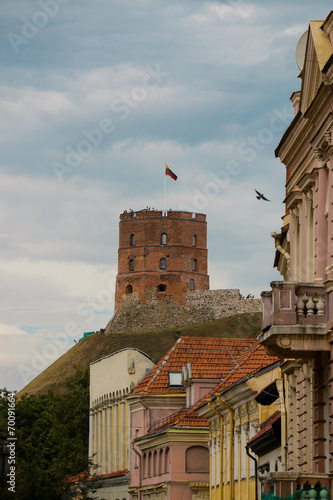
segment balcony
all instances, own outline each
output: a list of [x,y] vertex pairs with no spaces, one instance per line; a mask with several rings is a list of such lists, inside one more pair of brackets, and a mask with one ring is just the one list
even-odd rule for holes
[[333,288],[331,282],[323,284],[319,283],[304,283],[288,281],[284,282],[271,282],[272,291],[262,293],[263,303],[263,318],[262,331],[257,340],[262,343],[269,354],[275,355],[285,358],[310,357],[317,352],[330,349],[328,332],[333,325],[332,320],[329,316],[329,306],[333,299]]

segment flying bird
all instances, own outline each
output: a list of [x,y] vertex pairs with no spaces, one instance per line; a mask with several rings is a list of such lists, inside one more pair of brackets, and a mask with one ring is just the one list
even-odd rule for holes
[[272,200],[268,200],[263,194],[259,192],[255,189],[255,191],[257,194],[256,198],[259,200],[269,201],[269,202]]

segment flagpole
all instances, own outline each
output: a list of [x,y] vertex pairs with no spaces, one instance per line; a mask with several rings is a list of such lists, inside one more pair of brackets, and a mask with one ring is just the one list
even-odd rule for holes
[[166,188],[167,190],[166,183],[166,176],[167,178],[165,170],[166,166],[165,165],[164,172],[164,211],[166,211],[166,199],[167,193]]

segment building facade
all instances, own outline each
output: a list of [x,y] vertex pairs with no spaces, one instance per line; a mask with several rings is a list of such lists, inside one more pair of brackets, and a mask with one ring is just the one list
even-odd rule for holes
[[285,377],[285,389],[287,401],[287,454],[285,471],[275,473],[275,491],[278,496],[287,496],[294,493],[298,487],[327,488],[333,496],[333,315],[333,84],[333,11],[325,21],[310,21],[304,53],[298,48],[298,59],[301,55],[301,90],[293,93],[291,97],[295,116],[285,133],[276,151],[276,155],[286,167],[287,174],[284,225],[279,236],[274,233],[277,255],[275,262],[285,280],[271,283],[271,291],[263,292],[264,308],[263,328],[259,340],[264,345],[267,352],[278,356],[285,361],[282,366]]
[[116,279],[115,310],[117,310],[121,302],[128,295],[135,294],[141,303],[145,303],[147,294],[151,296],[163,298],[167,295],[174,297],[179,305],[185,305],[187,290],[209,290],[209,278],[207,274],[207,226],[206,215],[180,211],[158,211],[146,209],[136,212],[127,212],[120,215],[119,234],[118,267],[118,274]]
[[107,500],[122,499],[128,499],[129,473],[131,428],[128,398],[130,393],[144,375],[156,365],[148,355],[136,349],[127,348],[104,357],[90,364],[90,413],[89,436],[89,456],[95,466],[94,472],[102,477],[102,486],[99,491],[99,497]]
[[[229,399],[235,410],[231,422],[236,424],[236,432],[240,431],[240,440],[237,449],[242,450],[239,460],[242,467],[244,459],[246,440],[255,435],[258,415],[258,405],[253,401],[259,387],[276,375],[272,372],[255,381],[253,374],[279,362],[266,354],[262,346],[254,339],[182,337],[148,375],[141,381],[128,399],[131,413],[132,440],[130,469],[131,477],[130,492],[133,500],[171,500],[179,498],[183,500],[193,500],[219,498],[218,493],[220,462],[218,429],[216,425],[216,414],[205,401],[207,397],[216,398],[216,392],[235,386],[237,397]],[[234,483],[238,469],[238,458],[236,458],[237,468],[230,464],[230,442],[229,411],[224,408],[220,411],[225,413],[223,444],[225,450],[223,454],[225,471],[224,482],[225,498],[235,499],[250,491],[250,483],[254,483],[254,478],[250,479],[250,473],[243,467],[248,489],[239,490],[238,496],[227,497],[231,477]],[[245,430],[245,419],[248,426],[251,421],[254,428],[248,427],[249,434],[243,432],[239,426],[242,422]],[[214,423],[210,433],[210,412],[213,416]],[[238,384],[245,378],[248,382],[244,381],[244,389]],[[240,483],[243,478],[241,472],[237,473]],[[201,405],[206,406],[206,412],[200,409]]]
[[207,419],[209,423],[210,479],[210,500],[218,500],[225,499],[232,500],[241,499],[256,500],[260,499],[258,478],[256,476],[256,456],[248,452],[248,441],[256,436],[262,423],[280,408],[279,402],[274,399],[270,405],[264,408],[256,401],[256,394],[267,386],[268,382],[274,381],[281,376],[280,362],[265,353],[263,348],[256,343],[237,359],[237,365],[207,396],[195,406],[199,415]]

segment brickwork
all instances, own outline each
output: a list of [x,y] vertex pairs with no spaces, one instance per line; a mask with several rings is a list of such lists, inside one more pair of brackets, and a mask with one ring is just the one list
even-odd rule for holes
[[125,296],[114,316],[107,325],[105,333],[121,333],[146,331],[164,328],[196,324],[215,320],[223,317],[237,314],[258,312],[262,312],[262,299],[246,299],[242,297],[238,289],[226,289],[224,290],[206,290],[188,291],[186,295],[185,306],[179,305],[175,297],[169,294],[159,297],[153,292],[146,292],[144,302],[140,298],[138,293],[133,293]]
[[209,290],[209,277],[207,273],[207,231],[206,216],[202,214],[193,214],[188,212],[172,211],[163,212],[159,211],[141,210],[140,212],[121,213],[119,228],[118,272],[116,281],[115,310],[117,310],[121,302],[127,294],[137,294],[141,302],[145,303],[147,293],[153,294],[158,298],[163,299],[168,295],[173,295],[179,305],[185,305],[187,291],[190,290],[191,280],[195,290]]

